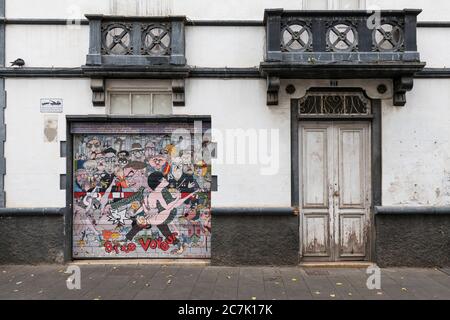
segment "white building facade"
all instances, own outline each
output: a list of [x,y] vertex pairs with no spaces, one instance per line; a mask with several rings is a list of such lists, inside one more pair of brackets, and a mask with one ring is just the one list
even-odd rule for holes
[[297,0],[227,1],[214,3],[202,0],[39,0],[1,0],[0,5],[1,97],[0,232],[5,248],[0,255],[1,262],[63,262],[75,259],[130,258],[197,258],[210,260],[214,264],[296,264],[304,262],[369,261],[384,265],[432,266],[449,264],[450,258],[450,50],[450,4],[446,1]]

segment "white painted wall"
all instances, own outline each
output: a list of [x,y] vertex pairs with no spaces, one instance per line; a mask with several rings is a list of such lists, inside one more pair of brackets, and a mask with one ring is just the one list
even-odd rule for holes
[[[290,202],[290,166],[289,99],[300,96],[310,86],[325,86],[327,81],[283,81],[279,107],[268,107],[265,103],[265,80],[236,80],[188,79],[186,91],[186,107],[173,109],[178,114],[190,114],[211,115],[214,128],[221,130],[238,128],[255,129],[279,129],[280,145],[279,172],[274,175],[260,175],[264,164],[250,165],[229,164],[213,162],[213,173],[219,176],[219,191],[213,194],[213,206],[288,206]],[[407,107],[393,107],[390,99],[383,100],[383,205],[450,205],[450,112],[448,108],[450,104],[450,80],[415,80],[415,89],[407,95]],[[7,106],[6,110],[7,138],[5,149],[8,170],[5,178],[5,187],[8,207],[44,207],[65,205],[65,193],[59,189],[59,174],[65,173],[65,159],[59,158],[59,143],[43,143],[43,116],[39,111],[39,100],[44,97],[64,98],[64,114],[59,115],[58,141],[65,140],[65,114],[95,114],[104,113],[104,108],[93,108],[91,102],[91,93],[88,79],[6,79]],[[284,93],[284,87],[291,82],[299,89],[292,97]],[[381,80],[372,80],[364,84],[375,98],[374,86]],[[341,81],[341,86],[355,86],[363,81]]]
[[367,0],[367,8],[375,8],[379,7],[382,9],[392,9],[401,10],[405,8],[423,9],[422,13],[418,17],[418,21],[449,21],[450,5],[450,1],[446,0],[380,0]]
[[[186,107],[174,109],[177,114],[212,115],[213,127],[221,130],[237,128],[264,129],[278,129],[280,138],[280,163],[278,174],[266,176],[259,174],[264,165],[213,164],[213,173],[219,176],[219,190],[212,195],[213,206],[290,206],[290,156],[289,99],[302,96],[308,86],[328,86],[328,81],[283,81],[280,93],[280,106],[266,107],[266,82],[261,79],[188,79],[186,83]],[[390,90],[383,97],[383,205],[450,205],[450,199],[450,80],[417,80],[413,91],[407,95],[407,107],[392,107]],[[59,175],[65,172],[65,159],[59,158],[59,143],[43,143],[43,116],[39,111],[39,99],[47,97],[64,99],[64,114],[59,115],[59,140],[65,140],[65,115],[105,113],[105,109],[92,107],[90,83],[88,79],[17,79],[6,79],[7,101],[6,117],[7,129],[7,140],[5,148],[7,171],[5,186],[8,207],[65,207],[65,192],[59,189]],[[78,4],[81,13],[148,14],[182,14],[191,19],[239,19],[262,20],[264,8],[281,7],[288,9],[301,9],[301,1],[283,0],[249,0],[244,2],[233,0],[214,3],[204,0],[152,0],[147,4],[144,0],[134,7],[126,1],[93,0],[40,0],[38,7],[33,0],[7,0],[7,18],[62,18],[70,16],[67,11],[71,4]],[[82,26],[78,29],[61,26],[34,26],[6,25],[6,58],[8,62],[20,57],[25,59],[28,67],[78,67],[84,64],[88,48],[88,26]],[[257,67],[263,59],[264,43],[264,27],[186,27],[186,39],[188,64],[201,67]],[[419,51],[429,67],[448,67],[449,29],[423,29],[418,30]],[[386,1],[376,1],[385,8],[423,7],[422,20],[448,20],[450,1]],[[366,86],[370,95],[376,96],[376,85],[384,80],[342,80],[341,86]],[[298,91],[289,97],[284,90],[287,83],[294,83]]]
[[[268,167],[257,160],[258,164],[249,164],[243,165],[237,164],[219,163],[217,158],[213,163],[213,174],[218,175],[219,191],[212,194],[212,206],[290,206],[290,126],[289,109],[283,105],[272,107],[266,106],[266,81],[256,79],[236,80],[202,79],[188,79],[186,90],[186,108],[175,108],[176,113],[183,114],[211,115],[213,128],[217,129],[226,136],[225,130],[242,128],[251,130],[274,129],[278,131],[280,139],[279,150],[279,170],[273,175],[262,175],[261,170]],[[213,136],[213,140],[217,141],[217,136]],[[220,145],[218,154],[220,158]],[[267,141],[267,146],[272,142]]]
[[211,67],[252,67],[259,66],[260,62],[263,61],[264,53],[265,33],[264,28],[260,27],[186,27],[186,56],[188,64],[192,66]]
[[[6,59],[8,63],[19,57],[24,58],[28,67],[78,67],[85,64],[89,43],[89,26],[44,26],[6,25]],[[186,57],[189,65],[201,67],[249,67],[258,66],[264,56],[265,32],[263,27],[188,27],[186,29]],[[98,0],[94,6],[92,1],[77,1],[81,14],[92,13],[136,14],[136,12],[151,13],[184,14],[190,19],[240,19],[261,20],[263,16],[263,9],[273,7],[273,1],[247,1],[243,3],[234,1],[221,2],[205,6],[200,5],[203,0],[179,1],[175,0],[164,2],[153,0],[144,6],[145,1],[134,6],[123,6],[127,1],[122,0],[114,4],[112,0]],[[450,38],[450,28],[418,28],[418,48],[423,61],[427,61],[427,67],[448,67],[448,63],[450,46],[449,41],[441,40]],[[70,7],[73,2],[66,0],[55,1],[41,0],[40,6],[25,6],[23,0],[8,1],[7,2],[7,17],[46,17],[56,18],[67,17],[62,10],[65,6]],[[420,17],[429,9],[450,13],[450,1],[433,1],[434,6],[430,6],[431,1],[415,1],[411,4],[406,1],[396,1],[395,5],[385,1],[368,1],[368,5],[375,2],[381,4],[383,8],[395,8],[416,7],[425,8]],[[284,0],[278,6],[292,9],[296,9],[293,1]],[[430,14],[425,20],[443,20],[434,14]],[[44,16],[40,12],[41,8],[47,8]],[[20,8],[21,15],[13,15]],[[24,46],[34,50],[23,50]],[[51,12],[59,13],[52,17]],[[49,8],[51,3],[55,4],[53,8]],[[185,3],[198,4],[189,6]],[[240,9],[235,8],[239,5]]]
[[426,68],[450,68],[450,28],[417,28],[417,35],[418,51],[420,52],[421,60],[426,62]]
[[65,158],[60,158],[60,143],[44,143],[44,115],[40,113],[40,98],[64,98],[64,113],[58,115],[58,141],[65,141],[66,132],[65,115],[70,114],[87,114],[104,113],[104,108],[93,108],[91,100],[90,80],[85,79],[6,79],[7,107],[5,111],[5,120],[7,127],[7,140],[5,144],[5,155],[7,163],[7,173],[5,177],[5,186],[7,202],[7,207],[65,207],[65,191],[59,190],[59,175],[65,173]]
[[7,25],[6,28],[5,46],[6,50],[6,63],[10,62],[20,57],[24,59],[27,67],[79,67],[85,64],[89,46],[89,26],[72,27],[64,26],[41,26],[37,25],[32,27],[25,25]]
[[[39,5],[35,6],[36,0],[6,0],[6,12],[8,18],[69,18],[80,17],[87,13],[119,14],[132,15],[185,15],[189,18],[202,20],[219,19],[230,20],[239,19],[262,20],[265,8],[280,8],[298,10],[303,9],[303,0],[229,0],[225,1],[197,0],[80,0],[39,0]],[[423,8],[423,13],[419,16],[419,20],[433,20],[448,21],[448,14],[450,10],[450,2],[446,0],[366,0],[366,5],[369,9],[374,6],[386,9]]]
[[[89,26],[81,26],[75,29],[67,26],[36,26],[30,27],[23,25],[6,25],[6,62],[14,61],[18,57],[25,59],[27,67],[78,67],[85,64],[89,45]],[[192,66],[205,67],[256,67],[264,58],[264,52],[265,32],[263,27],[186,27],[186,55],[188,64]],[[445,53],[450,51],[450,42],[441,40],[450,38],[450,28],[418,28],[418,49],[421,55],[421,60],[427,62],[427,67],[433,67],[438,68],[449,67],[449,55]],[[34,49],[24,51],[24,47]]]
[[450,205],[450,87],[450,80],[415,79],[414,90],[407,94],[407,105],[403,107],[392,107],[390,100],[384,101],[383,113],[383,205]]
[[[184,114],[211,115],[214,128],[221,130],[241,128],[252,129],[277,129],[280,137],[280,147],[279,170],[273,175],[261,175],[261,169],[268,166],[261,163],[253,164],[221,163],[213,162],[213,173],[219,176],[219,192],[214,192],[212,198],[213,206],[290,206],[290,166],[289,109],[284,107],[267,107],[265,99],[265,80],[210,80],[188,79],[186,93],[187,100],[185,108],[174,108],[175,114]],[[8,79],[5,84],[8,95],[6,114],[7,133],[8,137],[5,148],[8,170],[5,180],[5,189],[7,193],[7,207],[54,207],[65,206],[65,192],[59,189],[59,175],[65,172],[65,159],[59,157],[59,143],[44,143],[43,129],[45,121],[39,109],[40,99],[44,97],[64,98],[64,114],[59,115],[58,141],[65,141],[65,114],[100,114],[105,112],[105,108],[92,107],[89,80],[63,79]]]

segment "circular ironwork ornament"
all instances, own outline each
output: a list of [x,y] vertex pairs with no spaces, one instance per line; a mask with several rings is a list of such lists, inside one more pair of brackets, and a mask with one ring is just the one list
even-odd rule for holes
[[105,27],[103,34],[103,50],[105,54],[118,55],[125,55],[131,53],[131,37],[130,33],[131,27],[124,24],[117,23],[113,23]]
[[160,24],[153,24],[155,25],[150,25],[143,30],[142,39],[143,47],[142,49],[144,54],[156,56],[161,56],[170,54],[170,49],[171,39],[170,30],[167,26]]
[[282,33],[282,42],[281,46],[283,51],[294,51],[292,52],[301,51],[310,51],[312,46],[312,34],[310,30],[304,23],[300,22],[294,22],[283,28]]
[[344,22],[340,22],[334,24],[328,28],[326,36],[327,46],[328,50],[340,52],[345,52],[357,50],[358,40],[358,36],[356,28],[349,23]]
[[397,51],[401,49],[403,45],[403,32],[402,28],[397,25],[389,23],[384,23],[378,28],[374,29],[372,34],[373,40],[375,47],[378,51]]

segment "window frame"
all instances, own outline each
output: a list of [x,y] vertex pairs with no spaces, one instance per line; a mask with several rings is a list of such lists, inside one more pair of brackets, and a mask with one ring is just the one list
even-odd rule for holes
[[[345,10],[341,8],[341,1],[343,0],[327,0],[327,9],[325,10]],[[346,9],[349,10],[367,10],[367,4],[366,0],[359,0],[358,8],[356,9]],[[309,1],[316,1],[314,0],[303,0],[303,10],[311,10],[313,9],[309,9],[308,6]]]
[[[145,116],[141,114],[132,114],[132,95],[135,94],[150,95],[151,99],[150,103],[151,107],[150,113],[145,115],[168,115],[166,114],[155,114],[153,110],[153,96],[159,94],[171,96],[171,112],[169,115],[174,115],[173,102],[173,97],[171,83],[167,81],[158,81],[150,80],[146,81],[124,80],[111,80],[107,82],[106,95],[106,114],[117,116]],[[111,94],[128,94],[128,101],[129,113],[123,114],[111,113]]]

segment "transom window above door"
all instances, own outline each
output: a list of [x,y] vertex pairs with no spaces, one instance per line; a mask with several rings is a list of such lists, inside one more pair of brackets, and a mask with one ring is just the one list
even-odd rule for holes
[[303,118],[310,116],[340,116],[344,117],[353,116],[371,116],[371,104],[369,99],[361,92],[352,91],[346,92],[329,92],[319,91],[315,92],[313,91],[307,93],[305,97],[301,98],[299,101],[298,117]]
[[119,92],[109,92],[109,114],[114,115],[165,115],[172,114],[172,94],[169,92]]

